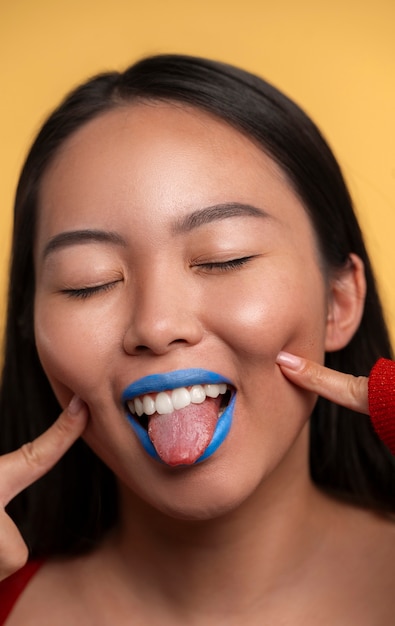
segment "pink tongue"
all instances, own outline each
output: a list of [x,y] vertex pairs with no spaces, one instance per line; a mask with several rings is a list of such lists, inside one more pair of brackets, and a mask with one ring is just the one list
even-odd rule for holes
[[164,415],[154,414],[150,419],[148,429],[149,436],[160,458],[167,464],[172,466],[193,464],[199,458],[211,441],[217,421],[221,400],[221,396],[215,399],[207,398],[202,404],[191,404],[187,407]]

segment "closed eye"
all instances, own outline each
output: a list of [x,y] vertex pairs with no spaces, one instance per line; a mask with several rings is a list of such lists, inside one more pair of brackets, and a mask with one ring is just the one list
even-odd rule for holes
[[233,270],[241,267],[246,264],[253,259],[256,255],[249,256],[218,262],[208,262],[196,264],[195,267],[197,267],[207,271],[215,271],[224,272]]
[[81,299],[87,299],[97,294],[105,292],[110,290],[120,281],[116,280],[108,283],[91,286],[76,288],[72,288],[62,289],[60,293],[64,294],[70,298]]

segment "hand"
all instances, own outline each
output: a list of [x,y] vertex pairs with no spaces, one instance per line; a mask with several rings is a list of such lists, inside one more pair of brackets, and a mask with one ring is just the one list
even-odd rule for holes
[[280,352],[276,360],[283,374],[296,385],[313,392],[335,403],[364,414],[369,414],[368,403],[368,377],[356,377],[352,375],[338,372],[325,367],[314,362],[285,352]]
[[62,412],[56,422],[44,433],[32,442],[24,445],[20,449],[0,457],[0,580],[4,579],[24,565],[28,557],[28,549],[15,525],[4,509],[11,499],[50,470],[82,433],[86,426],[88,415],[87,406],[75,395],[68,407]]

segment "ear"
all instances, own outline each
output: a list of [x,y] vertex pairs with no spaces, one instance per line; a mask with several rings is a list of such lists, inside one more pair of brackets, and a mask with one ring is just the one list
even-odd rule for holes
[[350,254],[348,263],[345,268],[341,270],[331,279],[330,284],[328,306],[328,311],[325,340],[325,350],[329,352],[340,350],[349,343],[359,326],[363,314],[366,291],[366,282],[365,278],[364,265],[361,259],[356,254]]

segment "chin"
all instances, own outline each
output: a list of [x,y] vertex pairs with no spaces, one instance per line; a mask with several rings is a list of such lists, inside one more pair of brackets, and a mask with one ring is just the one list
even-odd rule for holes
[[212,501],[208,501],[200,497],[197,501],[179,502],[167,502],[155,503],[155,509],[167,516],[173,519],[182,521],[199,522],[211,521],[223,517],[232,513],[240,507],[245,500],[242,498],[235,498],[231,500],[227,499],[220,502],[216,498]]
[[262,480],[261,476],[242,476],[228,470],[217,468],[213,474],[213,468],[199,467],[166,472],[171,475],[160,484],[152,484],[149,493],[140,491],[139,496],[155,510],[173,519],[189,521],[207,521],[216,519],[232,513],[249,500]]

